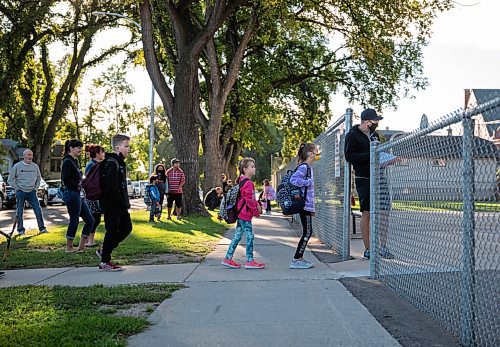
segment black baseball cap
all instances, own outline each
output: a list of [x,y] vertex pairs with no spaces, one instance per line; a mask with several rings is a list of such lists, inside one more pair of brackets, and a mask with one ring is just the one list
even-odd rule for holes
[[383,117],[379,116],[378,115],[376,111],[373,109],[369,108],[362,111],[361,116],[361,120],[376,120],[378,121],[383,119]]
[[170,163],[171,163],[171,167],[172,166],[176,163],[180,163],[180,160],[176,159],[178,158],[173,158]]

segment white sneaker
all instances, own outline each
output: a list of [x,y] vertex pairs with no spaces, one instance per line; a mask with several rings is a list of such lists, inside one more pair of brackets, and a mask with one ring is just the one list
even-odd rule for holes
[[313,267],[313,264],[303,259],[292,259],[291,263],[290,264],[290,269],[308,269]]

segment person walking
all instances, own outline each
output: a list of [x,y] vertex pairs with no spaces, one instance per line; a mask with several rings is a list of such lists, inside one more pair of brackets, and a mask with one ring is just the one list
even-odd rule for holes
[[125,240],[132,230],[132,224],[129,212],[130,204],[127,189],[127,179],[126,165],[124,159],[128,156],[130,149],[130,137],[120,134],[112,136],[112,141],[113,153],[106,153],[104,163],[102,180],[103,188],[102,195],[100,201],[104,216],[105,227],[106,231],[102,248],[97,250],[96,253],[100,258],[99,270],[104,271],[122,271],[123,268],[111,262],[112,251],[117,248],[120,243]]
[[252,217],[259,217],[262,211],[255,198],[254,185],[251,179],[255,174],[256,168],[254,159],[248,157],[242,159],[239,163],[239,168],[240,176],[235,183],[240,185],[240,191],[237,202],[237,210],[240,211],[237,217],[237,223],[235,232],[224,259],[222,261],[221,265],[231,268],[240,268],[241,264],[237,263],[232,259],[237,246],[241,239],[243,233],[245,233],[246,241],[246,255],[247,261],[245,265],[245,269],[264,269],[265,263],[259,263],[255,261],[253,255],[254,235],[252,225]]
[[[101,222],[102,213],[99,201],[86,199],[87,204],[91,212],[94,219],[94,223],[91,229],[89,237],[88,236],[86,247],[95,247],[99,245],[95,241],[95,233],[97,228]],[[93,166],[103,161],[105,157],[105,151],[103,147],[99,145],[94,144],[90,144],[85,147],[85,151],[89,154],[90,159],[85,168],[85,175],[87,176]]]
[[263,196],[266,201],[266,215],[271,215],[271,202],[276,199],[276,193],[269,180],[265,179],[263,182],[264,186],[264,192]]
[[40,234],[41,233],[47,233],[47,230],[44,224],[43,214],[37,196],[37,191],[40,185],[41,179],[41,174],[38,165],[33,162],[33,153],[30,149],[26,149],[23,153],[23,160],[14,165],[10,171],[7,181],[10,186],[14,189],[16,196],[16,211],[18,220],[17,225],[17,230],[20,235],[25,235],[25,230],[23,220],[25,201],[27,201],[32,207],[35,214]]
[[160,194],[160,198],[159,202],[161,207],[163,208],[163,206],[164,198],[168,191],[166,186],[167,184],[166,169],[164,163],[160,163],[155,166],[154,173],[158,177],[157,184],[158,189]]
[[352,164],[355,174],[355,183],[360,203],[360,208],[361,216],[360,227],[365,250],[363,256],[368,259],[370,258],[370,231],[369,227],[370,223],[370,143],[374,141],[380,141],[380,136],[376,131],[379,121],[383,119],[374,109],[368,108],[361,113],[361,123],[352,127],[345,137],[345,157],[348,162]]
[[[86,202],[84,192],[82,189],[82,174],[78,160],[82,150],[83,143],[76,139],[72,139],[65,142],[64,156],[62,161],[61,174],[61,180],[63,189],[63,195],[70,218],[66,234],[66,240],[67,238],[65,253],[80,253],[84,252],[86,243],[94,223],[94,219]],[[76,249],[72,246],[78,227],[80,216],[84,222],[78,248]]]
[[183,186],[185,183],[185,176],[183,171],[180,167],[180,161],[176,158],[171,159],[171,168],[168,169],[166,173],[167,177],[168,190],[167,203],[167,208],[168,220],[171,220],[171,211],[175,201],[176,216],[177,220],[181,220],[181,215],[183,191]]
[[298,161],[299,165],[293,174],[290,179],[290,183],[301,188],[302,193],[305,197],[305,205],[299,213],[300,218],[303,229],[303,233],[293,258],[290,264],[290,269],[308,269],[314,266],[312,263],[303,259],[303,256],[308,242],[312,234],[312,218],[315,214],[314,176],[313,173],[312,165],[314,161],[319,160],[319,151],[317,146],[312,143],[302,143],[298,151]]

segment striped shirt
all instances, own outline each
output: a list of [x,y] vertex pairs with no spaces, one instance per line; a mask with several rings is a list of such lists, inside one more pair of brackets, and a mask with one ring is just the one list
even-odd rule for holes
[[168,193],[172,193],[176,194],[183,193],[182,188],[183,183],[184,184],[185,180],[185,176],[183,170],[179,168],[180,169],[177,169],[171,168],[167,170],[166,174],[168,182]]

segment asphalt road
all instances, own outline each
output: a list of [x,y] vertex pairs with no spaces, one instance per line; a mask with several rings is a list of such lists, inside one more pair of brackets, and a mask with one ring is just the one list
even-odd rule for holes
[[[69,220],[66,205],[50,205],[42,209],[45,223],[50,232],[50,225],[55,224],[67,224]],[[1,230],[10,232],[15,216],[16,211],[15,208],[7,209],[3,208],[0,212],[0,228]],[[29,208],[24,211],[24,225],[27,230],[38,229],[35,215],[32,209]],[[136,199],[131,199],[131,210],[136,210],[145,209],[144,201],[141,197]]]

